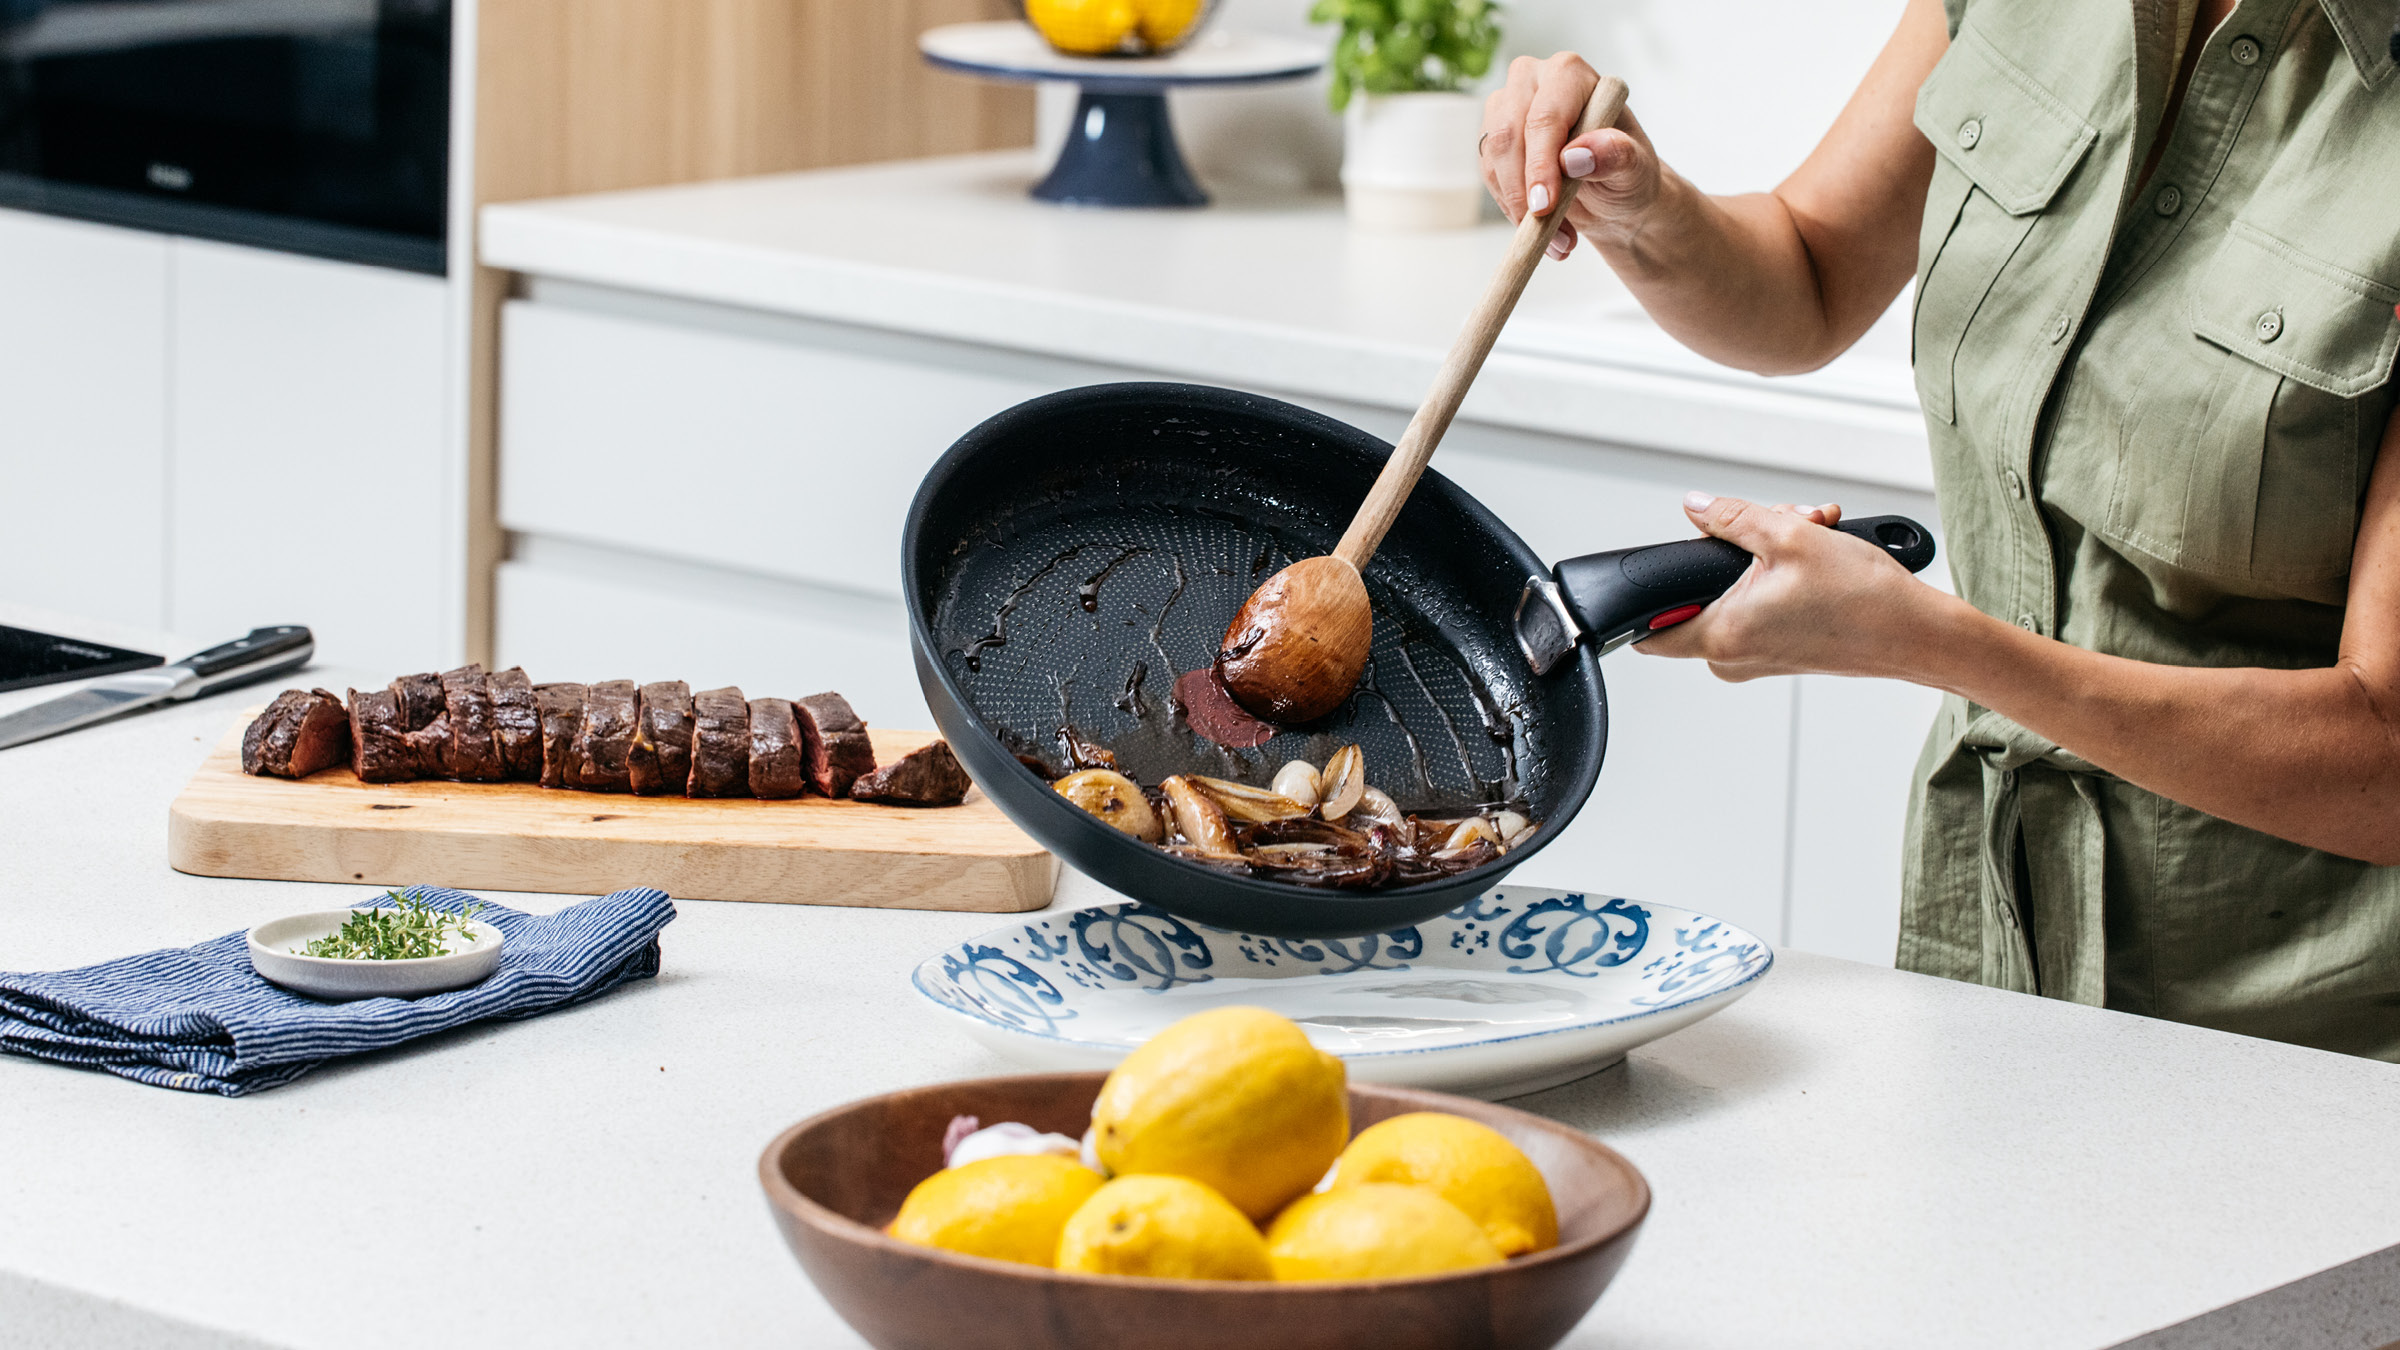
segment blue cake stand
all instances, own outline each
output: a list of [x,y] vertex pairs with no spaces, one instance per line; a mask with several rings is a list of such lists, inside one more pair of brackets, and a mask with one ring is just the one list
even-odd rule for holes
[[1080,86],[1079,105],[1056,163],[1030,194],[1038,199],[1080,206],[1125,207],[1198,207],[1209,199],[1192,176],[1175,140],[1165,94],[1172,87],[1260,84],[1309,76],[1323,66],[1324,54],[1317,46],[1289,38],[1210,31],[1169,55],[1147,57],[1079,57],[1059,53],[1023,22],[1001,21],[948,25],[927,30],[918,40],[922,56],[937,68],[987,79],[1015,82],[1066,81]]

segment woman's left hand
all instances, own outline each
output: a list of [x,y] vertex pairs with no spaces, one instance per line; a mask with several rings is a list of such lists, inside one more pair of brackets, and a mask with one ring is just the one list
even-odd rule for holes
[[1735,584],[1697,616],[1636,643],[1636,649],[1650,655],[1707,660],[1719,678],[1737,682],[1773,675],[1812,673],[1909,678],[1919,663],[1911,658],[1933,627],[1934,609],[1952,597],[1919,581],[1885,552],[1866,541],[1830,528],[1842,518],[1839,505],[1766,507],[1743,500],[1694,492],[1685,499],[1686,513],[1703,532],[1741,547],[1757,559]]

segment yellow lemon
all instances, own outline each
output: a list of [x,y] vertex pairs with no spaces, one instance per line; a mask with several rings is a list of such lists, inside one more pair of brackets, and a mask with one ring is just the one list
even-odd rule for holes
[[1045,1267],[1053,1264],[1061,1232],[1072,1213],[1104,1184],[1100,1176],[1074,1160],[1055,1155],[993,1157],[935,1173],[913,1188],[887,1232],[900,1240],[966,1254]]
[[1207,0],[1140,0],[1139,30],[1143,42],[1152,48],[1168,48],[1183,40],[1205,6]]
[[1100,1188],[1068,1219],[1058,1245],[1056,1265],[1061,1271],[1163,1278],[1223,1280],[1267,1280],[1273,1278],[1264,1241],[1250,1220],[1212,1189],[1188,1178],[1160,1175],[1118,1177]]
[[1386,1184],[1362,1184],[1302,1197],[1276,1218],[1266,1234],[1270,1261],[1278,1281],[1379,1279],[1433,1274],[1498,1264],[1506,1259],[1468,1214],[1427,1188]]
[[1211,1010],[1177,1021],[1125,1058],[1104,1082],[1092,1112],[1097,1156],[1111,1175],[1164,1174],[1188,1177],[1214,1188],[1254,1221],[1262,1220],[1319,1182],[1348,1139],[1345,1073],[1341,1061],[1314,1048],[1297,1024],[1260,1008],[1235,1006]]
[[1420,1112],[1392,1117],[1361,1132],[1337,1160],[1332,1185],[1336,1188],[1375,1182],[1431,1188],[1477,1222],[1505,1257],[1540,1251],[1557,1245],[1558,1225],[1554,1203],[1542,1175],[1524,1153],[1499,1132],[1477,1122],[1448,1113]]
[[1140,22],[1141,16],[1134,0],[1025,0],[1026,18],[1044,38],[1061,51],[1080,54],[1103,54],[1116,51]]

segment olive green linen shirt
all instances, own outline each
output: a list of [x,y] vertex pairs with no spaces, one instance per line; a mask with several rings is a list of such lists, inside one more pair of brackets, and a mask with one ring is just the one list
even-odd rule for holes
[[[2192,11],[2176,0],[1947,0],[1954,41],[1919,93],[1914,122],[1938,151],[1922,227],[1914,351],[1955,582],[1979,610],[2075,645],[2139,660],[2190,666],[2308,668],[2334,663],[2364,488],[2393,402],[2400,301],[2400,77],[2387,50],[2393,0],[2244,0],[2205,44],[2156,171],[2142,182]],[[1928,740],[1913,789],[1899,962],[1905,968],[2341,1051],[2400,1060],[2400,868],[2370,866],[2227,823],[2119,780],[1997,714],[1951,697]]]

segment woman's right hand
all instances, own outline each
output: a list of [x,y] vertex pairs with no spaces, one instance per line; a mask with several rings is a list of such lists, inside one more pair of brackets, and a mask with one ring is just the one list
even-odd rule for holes
[[1479,152],[1486,186],[1512,223],[1521,220],[1531,202],[1534,214],[1545,214],[1572,182],[1575,186],[1567,220],[1550,246],[1550,257],[1566,258],[1581,234],[1600,242],[1613,237],[1631,239],[1660,195],[1663,172],[1652,145],[1630,109],[1620,115],[1614,126],[1569,139],[1599,81],[1598,72],[1571,51],[1542,60],[1521,56],[1511,63],[1505,85],[1487,100]]

